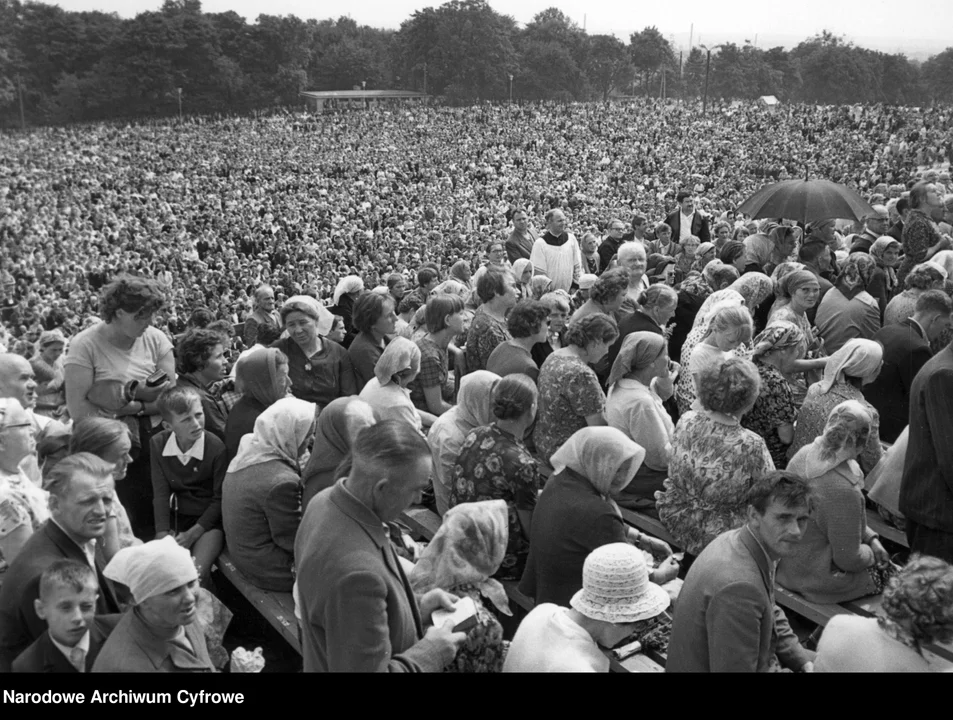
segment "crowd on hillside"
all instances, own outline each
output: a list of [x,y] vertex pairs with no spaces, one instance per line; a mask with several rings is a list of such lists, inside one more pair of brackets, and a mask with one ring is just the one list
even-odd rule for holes
[[[718,106],[705,117],[674,103],[639,104],[395,109],[148,126],[60,128],[0,139],[0,292],[0,671],[213,670],[230,662],[221,642],[228,612],[216,598],[215,562],[225,547],[237,571],[261,590],[293,594],[305,671],[484,671],[608,670],[603,648],[664,631],[668,671],[935,670],[922,648],[953,638],[953,457],[944,441],[952,432],[953,206],[951,109]],[[737,207],[764,183],[806,175],[832,179],[862,195],[869,209],[859,218],[749,218]],[[880,616],[835,621],[806,648],[775,603],[775,582],[813,602],[838,603],[883,593]],[[440,529],[426,546],[412,541],[397,523],[413,503],[442,517]],[[876,512],[906,535],[910,559],[891,554],[866,519]],[[664,525],[669,544],[625,524],[624,511]],[[517,620],[503,587],[532,599],[536,608]],[[467,606],[473,618],[464,629],[437,618]],[[253,669],[256,660],[235,652],[231,670]]]

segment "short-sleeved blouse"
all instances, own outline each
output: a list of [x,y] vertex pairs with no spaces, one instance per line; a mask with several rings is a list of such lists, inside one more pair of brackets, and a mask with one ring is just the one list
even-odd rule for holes
[[529,549],[529,543],[523,536],[529,534],[529,528],[523,529],[517,510],[533,511],[542,482],[533,458],[523,444],[512,435],[493,424],[473,429],[465,439],[453,471],[449,502],[450,508],[462,503],[501,499],[507,503],[509,522],[509,535],[505,558],[495,577],[518,580],[521,576]]
[[737,424],[731,424],[694,410],[682,416],[675,429],[672,457],[669,464],[669,476],[664,482],[664,490],[656,493],[659,518],[683,549],[697,556],[718,534],[743,526],[746,516],[746,495],[753,481],[775,469],[767,448],[761,437]]
[[467,336],[466,356],[467,372],[486,369],[489,356],[497,346],[511,338],[505,323],[491,316],[481,308],[475,314]]
[[142,335],[136,338],[131,348],[127,350],[120,349],[106,339],[105,335],[107,323],[101,322],[77,334],[70,342],[68,353],[64,362],[64,367],[77,366],[93,371],[93,383],[105,380],[116,380],[124,382],[135,380],[142,381],[155,372],[159,362],[173,352],[173,344],[159,329],[149,326]]
[[770,453],[776,469],[786,468],[788,445],[784,444],[778,434],[777,428],[786,423],[793,424],[797,418],[797,408],[791,386],[778,369],[772,365],[761,362],[760,358],[755,360],[761,379],[761,390],[755,405],[742,419],[741,425],[762,437]]
[[606,398],[595,373],[586,363],[576,357],[554,353],[547,358],[541,367],[538,381],[539,393],[537,421],[533,438],[539,455],[546,461],[577,431],[587,426],[586,417],[604,411]]
[[447,383],[449,375],[449,362],[447,348],[440,348],[429,333],[415,341],[421,353],[420,370],[417,376],[410,385],[410,397],[415,406],[420,409],[428,410],[424,389],[436,386],[440,387],[442,396],[446,396]]

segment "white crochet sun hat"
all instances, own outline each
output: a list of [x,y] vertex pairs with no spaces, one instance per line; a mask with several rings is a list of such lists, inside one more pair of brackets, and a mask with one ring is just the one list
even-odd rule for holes
[[670,603],[669,595],[659,586],[649,581],[649,572],[641,551],[626,543],[612,543],[596,549],[586,558],[583,570],[583,589],[577,592],[570,601],[571,607],[589,618],[612,623],[630,623],[654,617],[667,608]]

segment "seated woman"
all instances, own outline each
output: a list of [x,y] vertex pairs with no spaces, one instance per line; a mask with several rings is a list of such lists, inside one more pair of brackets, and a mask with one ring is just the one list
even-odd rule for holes
[[104,644],[93,666],[92,672],[215,672],[203,632],[198,622],[197,606],[198,574],[189,552],[169,537],[120,550],[102,572],[106,577],[129,588],[135,606],[124,614]]
[[740,527],[746,522],[746,495],[755,480],[775,469],[764,440],[755,433],[740,426],[740,418],[752,408],[760,391],[760,377],[756,367],[749,361],[732,357],[717,365],[703,368],[699,375],[699,394],[693,409],[681,417],[675,429],[668,479],[664,480],[664,490],[656,495],[659,518],[685,551],[696,556],[717,536],[728,530]]
[[622,506],[655,514],[655,492],[661,490],[663,481],[668,475],[668,465],[671,454],[674,426],[656,390],[661,379],[671,392],[669,359],[664,336],[650,332],[635,332],[626,337],[609,377],[610,390],[606,406],[606,418],[608,425],[621,431],[645,451],[645,457],[637,473],[625,489],[616,493],[614,499]]
[[787,450],[794,437],[794,422],[797,417],[797,406],[794,401],[792,389],[784,375],[804,350],[804,335],[798,327],[786,321],[774,321],[754,340],[752,357],[761,377],[761,391],[754,406],[742,419],[742,426],[755,432],[763,438],[771,455],[776,469],[784,469],[787,463]]
[[222,338],[219,334],[204,328],[190,331],[179,340],[176,347],[177,385],[193,388],[199,395],[204,413],[206,429],[224,443],[226,422],[228,411],[218,391],[212,389],[212,385],[225,377],[225,359]]
[[[555,351],[565,346],[565,333],[570,312],[570,299],[566,293],[558,292],[546,292],[539,299],[549,310],[549,332],[547,338],[542,342],[536,344],[532,349],[532,358],[538,367],[542,367],[543,362]],[[533,276],[535,280],[544,276]]]
[[261,348],[238,359],[236,371],[236,390],[241,393],[241,397],[232,408],[227,417],[225,427],[225,446],[229,461],[235,456],[241,439],[244,435],[253,432],[255,420],[265,409],[281,398],[286,397],[291,385],[288,373],[288,358],[277,348]]
[[810,601],[820,603],[838,603],[880,593],[888,576],[890,558],[872,530],[867,527],[863,493],[863,475],[854,459],[864,450],[870,431],[871,418],[865,408],[854,400],[837,405],[832,411],[822,435],[796,453],[789,464],[788,470],[810,481],[813,497],[811,517],[798,544],[791,554],[783,557],[777,569],[777,580],[782,586],[800,593]]
[[879,238],[872,244],[869,253],[876,263],[866,290],[877,300],[881,318],[883,317],[887,304],[897,291],[897,284],[896,268],[899,264],[899,259],[902,247],[901,243],[892,237],[886,235]]
[[678,566],[667,544],[642,533],[625,523],[611,495],[622,491],[637,473],[646,452],[617,429],[592,427],[579,430],[553,455],[554,472],[540,496],[534,512],[529,555],[519,589],[538,603],[553,603],[564,607],[581,587],[585,558],[596,548],[610,543],[629,542],[665,561],[652,574],[652,582],[663,584],[677,576]]
[[788,451],[789,458],[820,435],[833,408],[847,400],[856,400],[866,407],[872,419],[872,424],[865,449],[858,459],[861,468],[865,473],[870,472],[882,457],[883,451],[879,436],[879,414],[864,398],[861,387],[877,378],[882,366],[883,347],[875,341],[857,339],[848,342],[828,360],[823,379],[810,387],[805,400],[799,411],[793,441]]
[[64,421],[68,421],[67,415],[65,391],[65,371],[62,355],[65,349],[66,339],[58,329],[42,332],[36,344],[36,354],[29,360],[37,383],[35,414]]
[[828,623],[818,645],[814,668],[815,672],[927,672],[940,670],[923,655],[923,646],[936,643],[949,644],[953,639],[953,566],[935,557],[913,555],[884,591],[880,615],[870,618],[847,614],[834,616]]
[[370,380],[358,396],[370,406],[379,420],[394,419],[409,423],[423,434],[423,427],[432,425],[437,418],[425,411],[418,410],[410,398],[410,392],[407,388],[420,372],[420,349],[416,344],[405,338],[398,337],[390,342],[375,366],[375,377]]
[[423,551],[408,578],[415,593],[420,597],[437,587],[460,598],[469,597],[477,607],[477,626],[467,632],[467,639],[445,672],[492,673],[502,671],[504,652],[503,628],[492,612],[485,607],[484,599],[488,600],[495,611],[507,616],[512,615],[503,586],[492,578],[502,564],[507,546],[509,521],[507,506],[503,499],[460,504],[450,509],[432,540]]
[[799,327],[805,337],[806,351],[804,357],[793,362],[787,378],[793,389],[795,401],[799,403],[803,402],[809,383],[813,381],[826,364],[826,353],[822,339],[818,337],[806,314],[808,310],[816,306],[820,291],[820,286],[816,277],[812,272],[805,270],[792,270],[779,279],[777,283],[777,297],[767,319],[768,324],[778,321],[787,321]]
[[299,295],[289,298],[283,305],[281,311],[282,321],[289,337],[278,340],[273,346],[282,351],[288,358],[292,394],[297,398],[323,407],[339,397],[357,394],[352,366],[346,350],[341,346],[325,337],[331,329],[333,322],[333,315],[316,300],[308,296]]
[[493,391],[492,408],[495,419],[492,424],[474,429],[466,436],[454,469],[449,500],[450,508],[462,503],[486,500],[504,499],[507,503],[509,531],[506,554],[496,575],[501,579],[518,579],[522,573],[528,551],[530,528],[537,495],[543,484],[543,479],[537,470],[535,461],[523,444],[523,437],[535,419],[537,394],[536,386],[524,375],[511,375],[498,381]]
[[673,333],[672,329],[667,326],[672,319],[678,304],[678,295],[673,288],[663,284],[656,284],[643,291],[639,299],[639,309],[621,319],[618,325],[619,336],[609,349],[606,360],[607,368],[606,379],[619,354],[623,342],[630,333],[641,332],[652,332],[660,335]]
[[487,364],[487,370],[500,376],[519,373],[529,376],[534,382],[538,379],[539,369],[532,357],[532,349],[538,343],[545,342],[548,338],[550,326],[549,317],[549,308],[541,302],[533,300],[523,300],[511,309],[507,317],[507,328],[512,338],[500,344],[490,354]]
[[868,291],[877,262],[868,253],[856,252],[848,257],[833,287],[825,295],[818,308],[815,322],[827,353],[832,354],[841,348],[848,340],[857,338],[872,339],[881,328],[881,313],[877,301]]
[[604,412],[605,397],[596,374],[590,366],[600,361],[618,336],[617,325],[611,317],[601,313],[595,313],[569,325],[565,336],[566,346],[554,352],[542,365],[538,381],[540,401],[539,414],[533,436],[538,453],[545,461],[576,431],[588,425],[605,425]]
[[321,491],[333,485],[339,477],[346,475],[346,472],[338,472],[339,465],[349,456],[352,442],[360,431],[376,423],[373,410],[367,403],[356,397],[352,396],[332,401],[318,416],[310,458],[302,474],[302,512],[306,509],[311,499]]
[[925,262],[914,267],[904,278],[904,290],[889,301],[884,312],[883,327],[901,322],[914,315],[917,299],[928,290],[935,289],[942,290],[947,277],[946,270],[931,262]]
[[476,291],[481,303],[474,316],[468,333],[466,347],[466,367],[468,372],[486,368],[486,364],[492,351],[501,343],[511,338],[506,327],[506,313],[516,304],[516,294],[512,278],[506,271],[489,266],[476,282]]
[[[449,383],[449,356],[448,351],[454,338],[463,332],[465,317],[465,303],[456,295],[440,294],[428,299],[425,311],[427,333],[416,342],[420,352],[420,372],[410,386],[410,397],[415,407],[434,416],[440,416],[452,407],[453,383]],[[457,354],[454,361],[459,360],[462,356]]]
[[316,405],[293,398],[284,398],[271,405],[256,421],[254,433],[243,438],[238,453],[228,467],[222,490],[222,516],[229,554],[235,565],[252,584],[259,588],[281,592],[291,592],[294,582],[294,542],[301,516],[300,505],[300,458],[308,447],[315,423]]
[[465,439],[472,430],[489,425],[493,419],[491,400],[493,391],[500,377],[490,371],[476,371],[465,376],[461,381],[457,404],[438,418],[431,427],[427,435],[427,441],[433,454],[433,484],[437,511],[442,517],[449,508],[449,499],[454,467]]
[[374,368],[385,348],[389,337],[395,335],[397,318],[393,298],[373,292],[365,292],[359,296],[354,305],[353,319],[354,327],[358,333],[348,349],[348,355],[354,370],[356,386],[359,393],[374,376]]
[[628,271],[623,267],[605,271],[594,283],[590,290],[589,298],[575,311],[570,319],[570,323],[594,313],[603,313],[618,319],[618,313],[625,299],[628,283]]

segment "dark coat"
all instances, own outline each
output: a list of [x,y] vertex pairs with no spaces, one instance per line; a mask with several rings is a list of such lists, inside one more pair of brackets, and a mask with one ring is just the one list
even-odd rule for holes
[[[692,221],[691,234],[698,237],[702,243],[711,242],[710,228],[708,218],[704,216],[696,210],[694,213]],[[680,219],[681,211],[678,209],[666,217],[665,222],[673,231],[672,240],[678,243],[680,235]]]
[[215,672],[214,667],[209,657],[205,638],[198,621],[185,626],[185,635],[194,650],[194,656],[177,645],[157,637],[142,620],[137,610],[131,609],[124,614],[103,646],[93,667],[93,672],[153,673],[158,672]]
[[[54,644],[47,630],[13,662],[12,669],[14,673],[74,673],[78,672],[63,653]],[[85,660],[86,672],[90,672],[106,640],[122,615],[108,615],[95,618],[90,629],[90,644]]]

